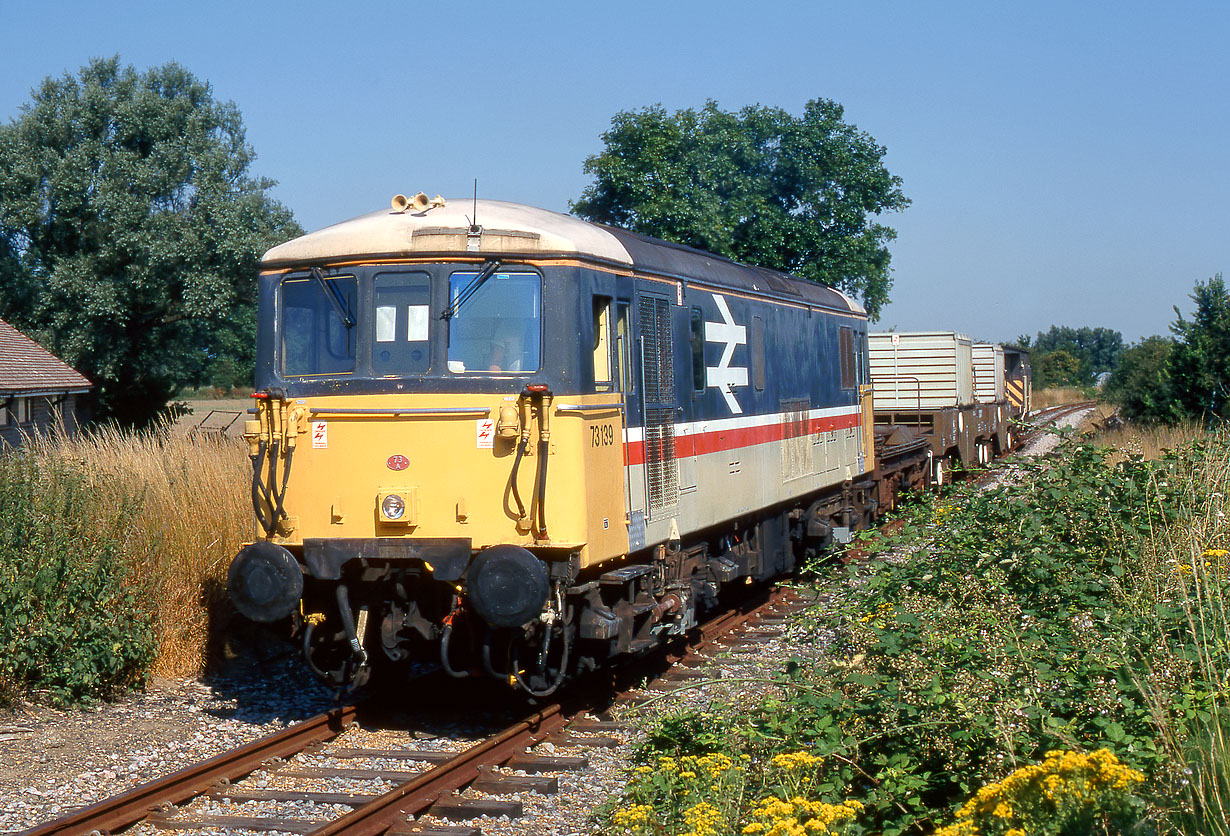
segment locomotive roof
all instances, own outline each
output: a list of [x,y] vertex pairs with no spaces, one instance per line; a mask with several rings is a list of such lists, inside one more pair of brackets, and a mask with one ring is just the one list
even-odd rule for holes
[[[565,214],[509,202],[459,199],[418,212],[387,209],[370,213],[307,234],[268,250],[261,264],[271,267],[363,257],[391,257],[468,254],[536,257],[570,255],[632,268],[638,271],[678,279],[699,281],[725,288],[778,297],[837,310],[865,313],[861,305],[836,289],[764,268],[740,264],[715,254],[612,227],[592,223]],[[483,229],[476,252],[468,236],[473,214]]]

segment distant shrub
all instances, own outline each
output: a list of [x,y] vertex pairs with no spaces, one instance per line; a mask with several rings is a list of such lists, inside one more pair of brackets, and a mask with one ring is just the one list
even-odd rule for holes
[[121,556],[129,513],[119,512],[102,525],[91,512],[92,492],[81,475],[53,460],[40,460],[29,454],[17,453],[0,457],[0,614],[0,704],[10,704],[21,692],[42,691],[52,703],[66,704],[113,696],[143,681],[157,650],[151,618],[140,602],[138,586]]

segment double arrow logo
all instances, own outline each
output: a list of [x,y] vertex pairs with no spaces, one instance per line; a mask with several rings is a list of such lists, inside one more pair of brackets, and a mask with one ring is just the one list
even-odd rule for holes
[[742,414],[742,409],[734,394],[734,387],[748,385],[748,371],[746,367],[731,366],[735,347],[747,344],[746,327],[736,324],[722,295],[714,294],[714,298],[723,321],[717,322],[705,321],[705,342],[724,343],[723,351],[717,367],[706,366],[707,386],[718,388],[732,414]]

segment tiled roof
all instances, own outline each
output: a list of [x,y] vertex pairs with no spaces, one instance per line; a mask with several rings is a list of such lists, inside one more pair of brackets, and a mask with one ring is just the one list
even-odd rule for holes
[[35,342],[4,321],[0,319],[0,392],[7,395],[43,391],[83,391],[93,387],[89,380]]

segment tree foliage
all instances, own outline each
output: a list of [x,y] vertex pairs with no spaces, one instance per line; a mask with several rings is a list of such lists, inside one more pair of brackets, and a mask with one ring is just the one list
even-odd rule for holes
[[1167,421],[1177,416],[1170,377],[1170,367],[1174,346],[1173,339],[1160,336],[1151,336],[1125,350],[1118,365],[1103,391],[1107,398],[1119,404],[1122,416],[1128,420]]
[[[1114,371],[1124,350],[1122,332],[1106,328],[1053,326],[1047,331],[1038,333],[1034,340],[1025,335],[1019,338],[1020,345],[1031,350],[1031,362],[1035,375],[1035,385],[1042,389],[1051,386],[1091,386],[1100,374]],[[1053,352],[1063,352],[1063,356],[1049,357]],[[1073,358],[1078,366],[1072,369]]]
[[1197,306],[1190,322],[1175,308],[1177,321],[1170,326],[1177,340],[1171,360],[1171,383],[1178,410],[1192,417],[1228,417],[1227,407],[1230,394],[1230,297],[1221,273],[1205,282],[1197,282],[1191,297]]
[[1089,380],[1080,358],[1066,349],[1061,348],[1050,351],[1035,351],[1031,356],[1031,364],[1035,383],[1039,388],[1062,387],[1080,387],[1088,384]]
[[153,418],[183,384],[202,382],[222,359],[251,368],[254,334],[255,274],[262,251],[301,232],[288,210],[266,195],[274,182],[249,174],[254,152],[246,141],[240,113],[234,103],[214,101],[210,86],[174,62],[140,73],[114,58],[93,60],[75,75],[44,79],[17,118],[0,129],[0,312],[96,382],[96,416],[138,425]]
[[1191,296],[1196,305],[1192,320],[1185,320],[1176,306],[1177,319],[1171,326],[1173,338],[1157,336],[1150,337],[1131,347],[1123,355],[1119,366],[1107,385],[1106,395],[1119,404],[1126,418],[1169,422],[1187,418],[1201,420],[1226,419],[1230,410],[1230,298],[1221,273],[1205,282],[1197,282]]
[[737,113],[723,111],[712,99],[699,111],[687,108],[670,115],[661,105],[616,114],[604,135],[605,150],[585,160],[585,171],[595,179],[571,209],[581,217],[714,252],[741,261],[784,271],[833,286],[860,297],[874,319],[887,301],[891,285],[889,244],[896,231],[873,220],[883,212],[904,210],[910,203],[900,189],[901,179],[889,173],[882,162],[886,149],[843,119],[843,108],[831,100],[819,99],[809,102],[798,119],[779,107],[747,106]]

